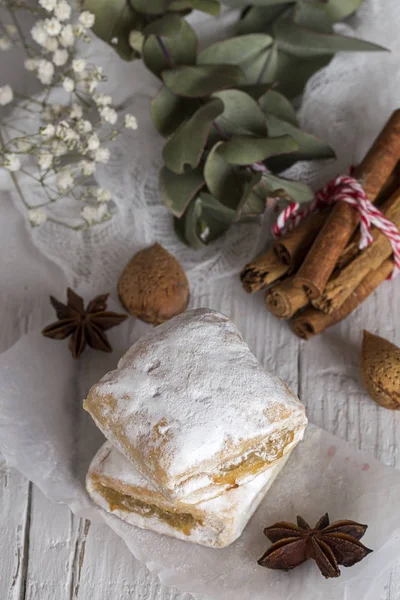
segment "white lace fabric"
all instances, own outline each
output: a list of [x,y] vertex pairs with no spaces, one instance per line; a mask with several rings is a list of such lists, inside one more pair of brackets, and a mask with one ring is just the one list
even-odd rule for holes
[[[183,263],[193,289],[199,283],[237,272],[267,242],[270,224],[275,216],[270,212],[256,223],[234,225],[224,237],[202,250],[193,250],[185,246],[176,236],[170,214],[160,200],[158,189],[158,176],[162,161],[161,153],[163,141],[154,128],[150,116],[150,103],[159,88],[159,82],[146,70],[141,62],[125,63],[108,47],[99,40],[94,40],[88,50],[105,69],[109,76],[108,87],[117,102],[121,102],[138,118],[138,131],[125,130],[113,148],[110,162],[97,173],[98,184],[111,190],[116,205],[112,221],[78,232],[50,223],[29,230],[33,241],[42,253],[61,266],[71,285],[88,293],[113,288],[121,269],[135,251],[157,240]],[[299,116],[303,128],[329,142],[337,152],[337,160],[318,163],[299,163],[289,171],[290,177],[308,182],[315,187],[323,185],[329,178],[346,171],[350,165],[358,162],[391,113],[399,104],[400,75],[399,0],[367,0],[348,24],[337,26],[346,33],[384,45],[391,52],[343,53],[336,56],[327,68],[316,74],[310,81],[305,92]],[[236,11],[226,11],[220,19],[196,14],[191,19],[203,41],[226,36],[237,16]],[[25,193],[36,193],[25,186]]]

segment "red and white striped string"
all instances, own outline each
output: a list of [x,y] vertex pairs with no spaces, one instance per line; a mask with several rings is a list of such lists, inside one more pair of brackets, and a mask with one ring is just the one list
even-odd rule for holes
[[395,265],[391,279],[400,273],[400,233],[398,228],[377,208],[369,201],[363,188],[359,182],[351,176],[341,175],[332,180],[323,188],[315,194],[314,200],[306,204],[292,203],[280,214],[273,228],[274,237],[279,237],[292,230],[304,219],[312,213],[339,201],[345,202],[352,206],[359,211],[361,220],[360,226],[361,234],[360,249],[365,248],[374,241],[371,231],[373,225],[387,236],[392,246]]

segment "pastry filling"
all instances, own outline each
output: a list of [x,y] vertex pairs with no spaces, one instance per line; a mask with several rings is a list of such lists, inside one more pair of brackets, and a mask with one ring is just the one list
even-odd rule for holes
[[294,441],[295,431],[291,430],[290,431],[280,432],[279,436],[274,439],[269,438],[264,444],[260,444],[252,451],[233,462],[227,462],[222,464],[220,468],[222,474],[213,476],[214,483],[225,484],[235,485],[237,481],[250,475],[254,476],[265,469],[268,465],[272,466],[277,461],[283,457],[286,447]]
[[203,526],[202,519],[197,519],[192,515],[188,513],[180,513],[163,509],[151,504],[146,503],[127,494],[121,493],[110,487],[104,485],[100,483],[96,483],[96,490],[105,498],[109,505],[110,511],[119,510],[136,513],[143,517],[148,518],[154,517],[164,522],[175,529],[182,531],[185,535],[189,535],[195,526]]

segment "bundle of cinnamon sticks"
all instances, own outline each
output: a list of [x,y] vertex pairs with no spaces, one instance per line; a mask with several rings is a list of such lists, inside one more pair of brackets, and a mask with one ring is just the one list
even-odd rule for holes
[[[289,233],[276,240],[271,248],[251,263],[245,266],[241,273],[242,285],[247,292],[254,293],[269,285],[266,296],[266,307],[280,319],[292,319],[292,330],[301,338],[308,339],[345,318],[363,302],[393,271],[392,247],[387,237],[375,227],[372,231],[374,242],[363,250],[359,250],[360,234],[360,213],[347,203],[338,202],[333,207],[311,215]],[[386,217],[400,229],[400,110],[396,110],[360,165],[356,168],[354,176],[362,185],[370,201],[376,204]]]

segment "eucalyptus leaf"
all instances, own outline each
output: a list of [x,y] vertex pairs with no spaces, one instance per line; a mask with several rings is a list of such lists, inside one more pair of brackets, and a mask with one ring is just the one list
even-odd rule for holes
[[192,200],[187,211],[180,220],[175,222],[175,228],[178,234],[183,241],[190,246],[197,249],[205,246],[221,236],[228,230],[236,218],[236,212],[224,206],[210,194],[202,192],[199,196]]
[[260,185],[261,179],[261,172],[252,173],[252,174],[249,178],[242,186],[242,196],[236,210],[237,218],[239,220],[256,216],[264,212],[265,206],[266,194],[261,202],[257,191]]
[[313,4],[323,4],[324,9],[331,20],[335,22],[342,20],[346,18],[358,10],[364,1],[365,0],[321,0],[317,2],[310,2]]
[[269,133],[272,137],[285,135],[290,135],[298,144],[298,150],[286,156],[282,156],[274,158],[267,162],[268,168],[275,172],[283,171],[299,161],[335,158],[335,152],[328,144],[316,137],[303,131],[297,127],[272,115],[267,115],[266,119]]
[[172,214],[178,217],[182,216],[190,202],[199,192],[205,184],[203,174],[201,169],[188,170],[184,173],[180,175],[176,174],[164,166],[160,173],[160,193],[163,201]]
[[227,136],[231,136],[235,134],[252,134],[262,136],[267,136],[267,127],[265,121],[265,117],[257,102],[246,93],[236,89],[232,89],[214,93],[213,97],[218,98],[223,102],[224,108],[223,112],[216,120],[217,125]]
[[172,0],[169,5],[169,11],[180,11],[188,9],[198,10],[209,14],[213,16],[219,16],[220,12],[220,4],[218,0]]
[[253,187],[259,182],[262,174],[255,174],[248,170],[239,168],[238,166],[228,164],[220,154],[220,149],[224,143],[220,142],[213,147],[208,156],[204,168],[204,174],[207,186],[212,195],[227,207],[235,211],[240,207],[244,197],[248,195]]
[[182,218],[178,219],[174,219],[174,228],[179,238],[186,244],[195,249],[200,249],[206,245],[201,238],[201,236],[206,229],[207,225],[201,221],[202,208],[200,199],[197,197],[191,201],[188,208]]
[[284,4],[286,5],[264,6],[257,6],[251,5],[244,10],[236,30],[238,35],[256,33],[271,33],[271,27],[277,19],[292,9],[292,4]]
[[164,137],[171,135],[181,124],[195,113],[199,105],[197,99],[191,99],[178,96],[172,92],[164,85],[155,97],[151,103],[151,115],[153,123],[160,134]]
[[271,48],[268,59],[264,64],[258,75],[257,81],[262,82],[268,84],[273,84],[278,82],[277,77],[277,73],[279,69],[280,55],[277,42],[275,42]]
[[314,197],[312,189],[307,185],[300,182],[296,182],[275,176],[268,173],[263,173],[262,177],[264,182],[268,185],[268,196],[281,198],[293,202],[303,203],[311,201]]
[[234,136],[231,140],[222,143],[219,149],[219,154],[227,163],[237,165],[248,165],[263,161],[272,156],[285,154],[297,151],[299,147],[298,143],[290,136],[284,134],[283,136],[274,138],[260,138],[241,136]]
[[327,65],[331,60],[331,55],[320,56],[307,60],[297,58],[282,51],[277,51],[275,55],[275,60],[273,64],[271,62],[271,69],[265,73],[263,80],[266,83],[276,82],[277,87],[280,92],[289,98],[295,98],[302,93],[307,82],[312,75]]
[[158,35],[164,37],[172,37],[176,36],[180,34],[184,23],[184,20],[177,15],[167,13],[167,14],[156,20],[150,23],[144,28],[143,33],[146,35]]
[[258,216],[264,213],[266,206],[266,202],[268,190],[267,186],[261,181],[256,185],[255,185],[248,196],[244,200],[240,209],[238,216],[240,222],[243,222],[254,219],[254,217]]
[[217,91],[245,83],[245,78],[241,69],[234,65],[219,64],[221,65],[209,65],[181,66],[163,71],[162,76],[164,82],[170,90],[179,95],[190,97],[200,97],[207,96]]
[[216,42],[204,49],[198,56],[198,64],[217,64],[222,63],[236,65],[240,65],[248,60],[254,60],[254,58],[267,51],[271,47],[273,40],[270,35],[262,34],[250,34],[248,35],[238,36],[228,39]]
[[280,49],[299,58],[314,58],[322,55],[333,54],[340,51],[384,51],[385,49],[378,45],[355,38],[338,35],[321,33],[307,28],[290,21],[282,19],[276,22],[274,26],[275,35]]
[[327,3],[315,2],[310,2],[307,0],[299,0],[294,11],[294,22],[301,26],[303,26],[316,31],[329,34],[333,32],[333,22],[328,15],[325,9]]
[[273,115],[293,125],[297,125],[297,120],[296,113],[292,104],[284,95],[274,90],[270,90],[258,98],[258,103],[265,115]]
[[181,19],[175,15],[171,15],[174,21],[180,21],[180,29],[178,35],[171,36],[171,30],[169,30],[168,37],[151,35],[146,37],[142,50],[144,63],[155,75],[160,76],[163,70],[172,66],[195,64],[196,60],[197,46],[197,38],[195,33],[191,26],[183,19]]
[[223,203],[226,206],[234,210],[236,210],[242,196],[241,192],[243,179],[240,175],[238,168],[227,163],[222,157],[219,152],[221,146],[223,142],[218,142],[211,150],[206,160],[204,168],[204,175],[207,186],[213,196]]
[[271,85],[262,83],[258,84],[251,84],[239,85],[235,88],[246,93],[254,99],[257,100],[271,89]]
[[93,27],[93,31],[98,37],[112,46],[123,59],[130,60],[138,55],[129,43],[129,33],[136,28],[142,26],[143,18],[134,11],[125,0],[114,0],[110,3],[109,0],[85,0],[83,6],[84,9],[92,12],[95,16],[95,22]]
[[224,207],[210,195],[204,193],[200,195],[201,211],[201,216],[198,225],[198,229],[202,232],[201,236],[201,240],[207,245],[211,243],[223,235],[230,227],[233,223],[225,220],[224,216],[228,216],[219,211],[220,207],[226,211],[228,211],[234,215],[235,213]]
[[163,156],[165,164],[168,168],[176,173],[183,173],[187,166],[194,168],[198,165],[201,159],[214,119],[222,113],[224,109],[224,104],[219,98],[214,98],[202,106],[186,121],[177,130],[167,141],[163,150]]
[[[252,0],[252,5],[257,6],[269,7],[277,5],[293,5],[299,0]],[[245,0],[224,0],[224,3],[228,5],[233,8],[239,8],[249,5]]]
[[[169,0],[129,0],[129,4],[137,11],[145,14],[156,15],[165,13],[168,9]],[[111,4],[116,0],[112,0]]]
[[230,226],[236,219],[236,212],[226,206],[220,202],[210,194],[206,192],[201,192],[200,196],[201,203],[203,208],[210,212],[209,213],[213,215],[215,219]]

